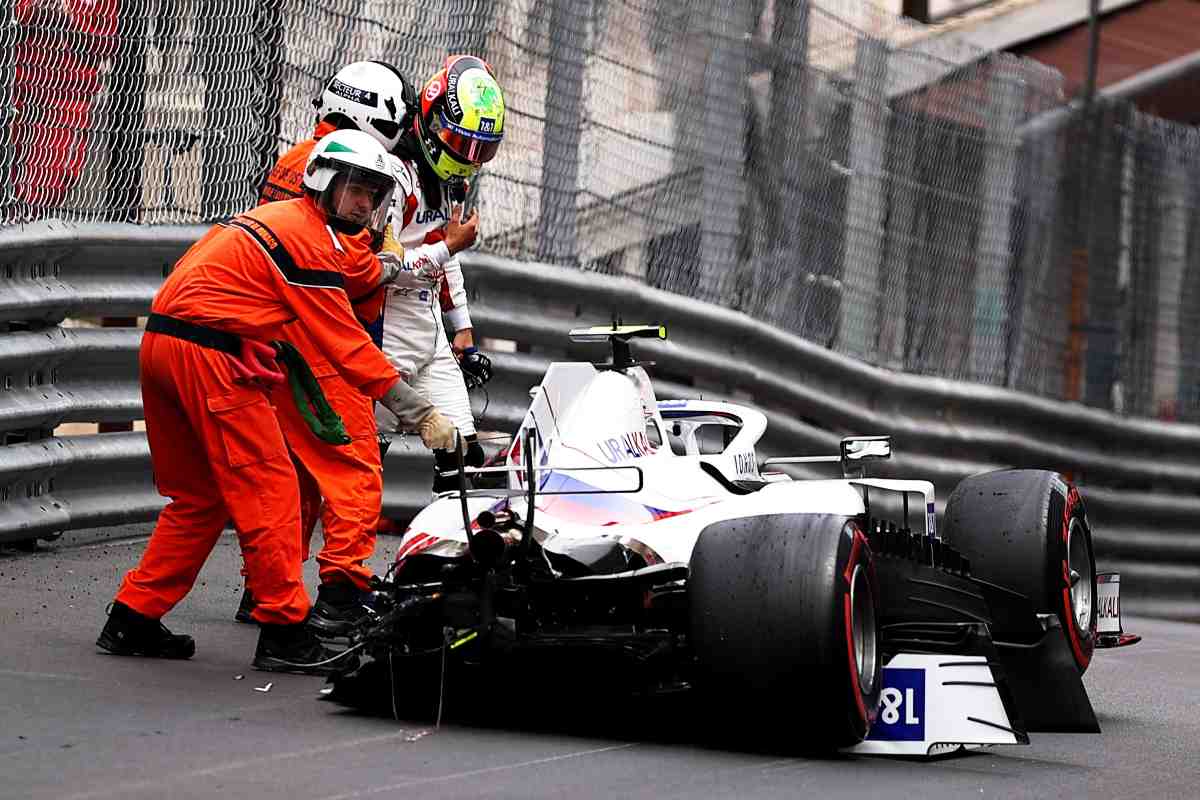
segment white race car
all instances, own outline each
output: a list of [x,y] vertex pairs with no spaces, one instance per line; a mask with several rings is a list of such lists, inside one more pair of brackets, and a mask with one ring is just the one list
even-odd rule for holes
[[[394,712],[400,685],[406,697],[438,697],[447,675],[533,674],[541,687],[561,680],[610,692],[696,692],[712,712],[751,718],[765,703],[783,718],[803,719],[796,745],[902,755],[929,755],[972,746],[1028,743],[1028,730],[1099,732],[1081,677],[1096,647],[1133,643],[1120,629],[1117,576],[1096,574],[1087,517],[1078,490],[1054,471],[1009,470],[968,477],[951,494],[939,533],[930,481],[867,478],[865,466],[891,454],[886,436],[845,437],[838,454],[759,461],[755,449],[767,426],[763,413],[737,403],[656,399],[645,370],[630,355],[631,338],[666,335],[658,326],[615,326],[571,331],[572,341],[612,343],[611,363],[551,363],[500,467],[459,470],[460,491],[442,495],[414,518],[378,595],[375,613],[351,637],[362,664],[334,680],[333,700]],[[830,463],[843,477],[796,481],[771,467],[797,461]],[[502,489],[469,488],[490,475],[507,479]]]

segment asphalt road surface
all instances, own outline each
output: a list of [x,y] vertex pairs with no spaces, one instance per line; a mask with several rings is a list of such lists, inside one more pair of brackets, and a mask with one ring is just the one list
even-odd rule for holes
[[[1194,798],[1200,795],[1200,626],[1127,618],[1125,627],[1146,637],[1138,647],[1099,652],[1084,680],[1105,732],[1099,736],[1033,735],[1031,747],[1000,748],[928,763],[842,756],[805,758],[712,745],[702,730],[665,728],[630,711],[603,721],[570,712],[572,698],[540,696],[531,690],[529,702],[563,710],[558,724],[511,719],[472,724],[447,720],[441,727],[359,715],[319,700],[320,678],[254,672],[249,665],[258,630],[231,621],[240,595],[239,556],[233,536],[222,536],[191,595],[165,620],[173,629],[196,636],[198,652],[190,662],[171,662],[101,655],[93,644],[121,575],[137,561],[149,528],[131,527],[71,535],[32,554],[0,548],[0,798],[255,798],[572,798],[832,798],[877,796],[921,798],[1024,797]],[[397,540],[383,538],[373,565],[386,566]],[[765,707],[764,722],[785,732],[804,720],[773,719]],[[310,587],[317,580],[309,562]]]

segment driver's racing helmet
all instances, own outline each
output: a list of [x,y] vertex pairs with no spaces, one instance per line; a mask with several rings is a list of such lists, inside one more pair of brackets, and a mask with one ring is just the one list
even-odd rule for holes
[[374,235],[383,235],[395,182],[388,164],[388,156],[381,144],[372,136],[358,130],[338,130],[328,134],[317,142],[306,163],[303,184],[326,213],[336,228],[348,233],[356,233],[365,226]]
[[420,112],[415,122],[414,129],[427,162],[440,180],[468,179],[474,176],[482,165],[494,157],[503,138],[505,110],[503,93],[489,65],[475,56],[458,55],[448,57],[440,70],[427,81],[420,95]]
[[417,106],[415,89],[393,65],[381,61],[358,61],[345,66],[326,82],[320,95],[313,100],[319,122],[332,122],[339,128],[348,127],[343,120],[349,120],[358,130],[371,134],[390,153],[411,124]]

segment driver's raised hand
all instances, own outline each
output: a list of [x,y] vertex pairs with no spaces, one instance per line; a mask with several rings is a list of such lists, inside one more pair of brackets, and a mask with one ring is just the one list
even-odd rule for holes
[[478,235],[479,215],[477,210],[473,209],[467,219],[463,222],[462,215],[463,206],[457,205],[452,209],[450,218],[445,228],[445,243],[450,254],[452,255],[473,245]]

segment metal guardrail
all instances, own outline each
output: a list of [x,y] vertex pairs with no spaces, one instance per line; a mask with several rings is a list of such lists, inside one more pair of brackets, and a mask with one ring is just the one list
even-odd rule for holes
[[[1200,538],[1194,530],[1200,515],[1200,427],[1131,419],[996,388],[894,373],[863,364],[777,331],[745,315],[646,287],[628,279],[477,255],[466,259],[476,330],[490,338],[513,341],[521,352],[493,352],[496,376],[476,402],[482,430],[514,431],[528,403],[528,393],[552,360],[602,358],[600,351],[566,342],[566,328],[612,319],[662,321],[671,329],[671,341],[641,343],[638,353],[657,362],[655,383],[660,396],[726,398],[751,403],[766,412],[770,424],[759,457],[833,451],[841,435],[891,432],[897,454],[877,470],[883,476],[923,476],[934,482],[942,499],[968,474],[1004,467],[1053,467],[1069,474],[1082,486],[1094,526],[1100,563],[1126,573],[1129,608],[1171,616],[1200,617]],[[0,541],[49,536],[63,530],[151,519],[164,504],[153,488],[144,434],[126,433],[54,438],[49,432],[63,421],[130,421],[142,414],[136,376],[137,329],[64,328],[54,324],[70,314],[144,315],[165,270],[202,231],[197,228],[147,228],[109,225],[0,232],[0,320],[8,320],[9,332],[0,336]],[[385,460],[385,512],[404,518],[427,501],[431,462],[418,443],[401,439]],[[12,298],[38,296],[44,291],[54,300],[24,307]]]
[[118,317],[144,315],[157,288],[177,258],[208,229],[204,226],[152,227],[116,224],[71,224],[49,221],[0,229],[0,322],[44,323],[55,324],[67,317],[95,316]]

